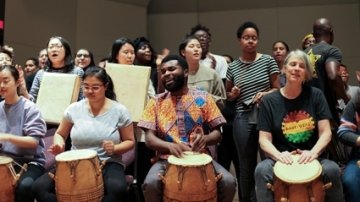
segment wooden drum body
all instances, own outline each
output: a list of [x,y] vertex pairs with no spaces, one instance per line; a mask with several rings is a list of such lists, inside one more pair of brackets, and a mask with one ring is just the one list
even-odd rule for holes
[[211,156],[205,154],[201,154],[190,152],[185,152],[182,158],[178,158],[174,156],[169,156],[168,161],[168,167],[166,171],[165,176],[161,176],[162,180],[164,184],[164,189],[163,202],[175,202],[179,201],[184,202],[193,202],[197,201],[208,202],[217,202],[217,182],[221,177],[220,173],[217,177],[214,169]]
[[13,160],[12,158],[4,156],[0,156],[0,202],[14,202],[15,200],[15,186],[16,178],[14,169],[12,164]]
[[276,162],[274,166],[274,185],[272,188],[276,202],[323,202],[325,198],[324,185],[321,179],[322,168],[320,164],[316,159],[311,162],[306,164],[299,164],[298,161],[300,155],[293,155],[293,162],[291,165],[287,165],[280,162]]
[[76,150],[64,152],[56,156],[56,163],[55,186],[57,198],[58,202],[85,202],[87,201],[100,202],[103,197],[104,191],[103,178],[99,159],[98,159],[96,151],[92,150],[82,149],[84,150]]

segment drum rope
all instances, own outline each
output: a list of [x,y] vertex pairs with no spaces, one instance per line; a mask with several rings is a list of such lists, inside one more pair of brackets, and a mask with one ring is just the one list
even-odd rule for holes
[[307,189],[310,200],[310,201],[314,201],[315,200],[313,186],[313,182],[307,184]]
[[76,182],[76,173],[75,171],[77,166],[79,162],[80,161],[70,161],[72,162],[67,162],[68,166],[69,164],[70,170],[70,176],[74,182],[75,180]]
[[17,175],[15,171],[13,166],[11,164],[7,165],[7,166],[11,173],[14,179],[15,181],[16,179],[16,177]]
[[[14,168],[10,163],[8,166],[8,167],[10,171],[13,176],[14,179],[17,180],[17,176],[16,172]],[[27,167],[26,164],[23,166],[18,163],[14,160],[11,162],[21,168],[22,171],[27,171]]]
[[209,186],[210,181],[207,176],[206,169],[205,167],[200,167],[200,171],[204,185],[203,188],[205,190],[207,190],[208,184]]
[[[96,176],[99,176],[101,171],[101,169],[97,169],[98,164],[97,166],[96,163],[96,162],[95,158],[93,159],[89,159],[92,165],[93,169],[96,174]],[[98,178],[95,179],[98,180]]]
[[182,188],[183,183],[183,179],[186,171],[186,168],[184,167],[177,167],[178,171],[178,181],[177,179],[178,186],[178,190],[182,190],[183,186]]

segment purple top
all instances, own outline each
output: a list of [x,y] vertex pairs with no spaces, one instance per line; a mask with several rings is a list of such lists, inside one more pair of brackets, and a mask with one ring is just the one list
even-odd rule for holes
[[13,158],[16,162],[21,164],[26,163],[32,162],[44,166],[45,162],[44,147],[44,143],[43,138],[46,132],[46,124],[40,113],[40,112],[35,104],[29,100],[22,97],[20,97],[19,101],[12,105],[5,104],[5,101],[0,102],[0,133],[7,133],[19,136],[29,136],[33,137],[39,141],[38,147],[34,149],[27,149],[19,147],[9,142],[1,142],[2,146],[0,149],[0,155],[5,155]]

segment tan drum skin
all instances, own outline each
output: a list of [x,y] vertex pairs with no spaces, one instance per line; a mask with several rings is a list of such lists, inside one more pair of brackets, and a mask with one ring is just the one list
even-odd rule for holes
[[279,161],[275,163],[274,168],[274,185],[272,188],[276,202],[323,202],[325,198],[324,185],[321,179],[322,168],[318,160],[314,160],[309,163],[303,164],[299,164],[297,160],[299,159],[300,155],[296,154],[297,155],[292,155],[293,159],[293,163],[289,165],[279,162]]

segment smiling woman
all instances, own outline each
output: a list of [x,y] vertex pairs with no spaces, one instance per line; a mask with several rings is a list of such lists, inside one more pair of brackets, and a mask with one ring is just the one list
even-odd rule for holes
[[[322,167],[322,174],[321,179],[324,184],[331,182],[332,186],[325,194],[326,201],[342,201],[343,194],[340,177],[340,170],[338,166],[335,162],[325,159],[323,152],[330,141],[332,136],[330,126],[331,113],[326,103],[325,97],[319,89],[302,84],[311,78],[311,67],[307,54],[300,50],[296,50],[289,53],[284,62],[284,70],[287,82],[280,90],[271,93],[264,97],[260,107],[258,127],[259,129],[259,143],[263,151],[270,157],[257,165],[255,173],[256,187],[256,194],[257,198],[265,202],[272,202],[277,193],[273,193],[270,189],[266,188],[266,182],[273,182],[272,178],[274,171],[273,167],[276,161],[289,165],[294,165],[293,154],[297,153],[299,157],[296,163],[303,165],[319,160]],[[289,196],[293,193],[289,192]]]
[[86,49],[82,49],[84,48],[78,50],[75,56],[75,66],[82,68],[85,72],[88,67],[93,66],[95,65],[94,60],[94,58],[92,52]]

